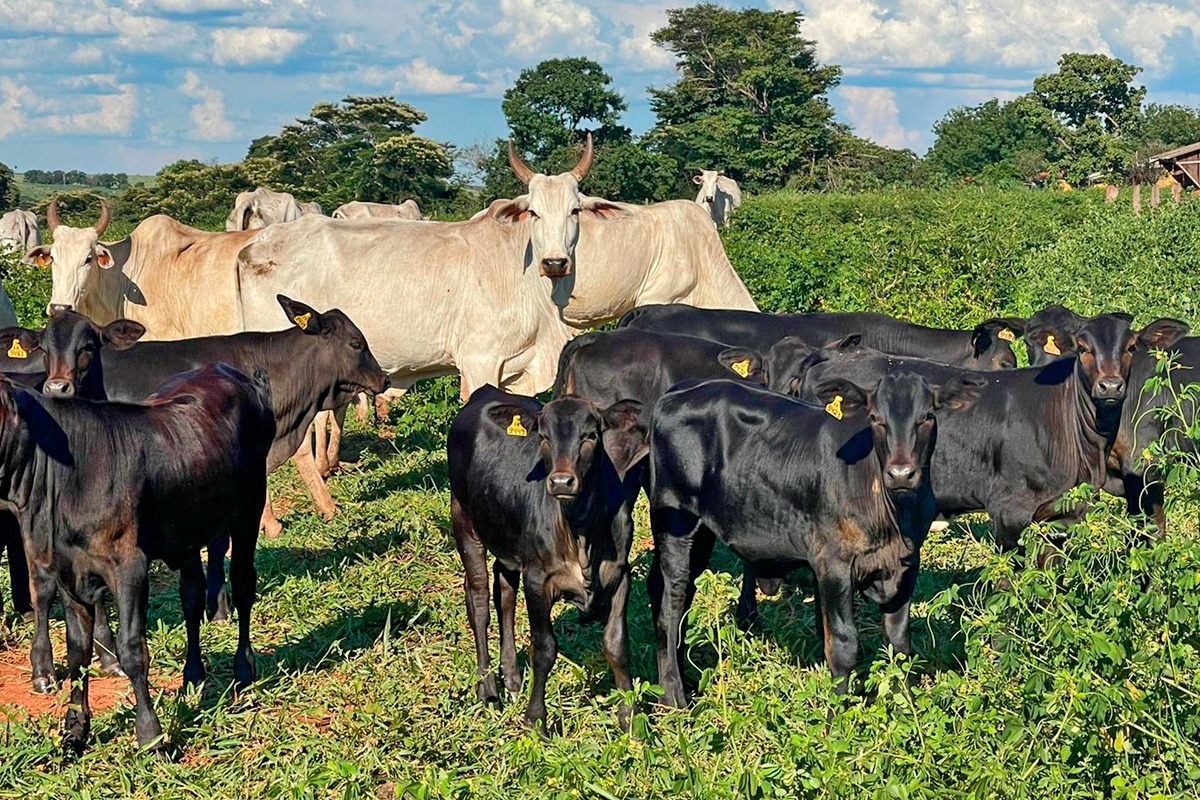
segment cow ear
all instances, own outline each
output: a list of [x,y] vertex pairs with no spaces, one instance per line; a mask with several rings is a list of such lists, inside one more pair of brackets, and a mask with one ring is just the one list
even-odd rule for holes
[[726,348],[717,355],[717,360],[724,366],[740,377],[755,382],[765,384],[766,378],[764,373],[763,360],[757,351],[746,348]]
[[10,327],[0,330],[0,345],[10,358],[24,359],[35,353],[41,349],[42,332],[38,330],[32,330],[20,327]]
[[126,319],[119,319],[103,327],[101,332],[102,338],[117,350],[123,350],[127,349],[137,342],[146,332],[144,325],[135,321]]
[[603,425],[603,443],[606,452],[622,480],[630,469],[643,459],[649,453],[649,433],[644,406],[637,400],[625,399],[618,402],[600,412]]
[[1012,343],[1025,332],[1026,320],[1014,317],[1004,318],[997,317],[986,320],[975,327],[973,332],[972,343],[974,354],[977,357],[990,348],[996,340]]
[[581,207],[593,216],[603,219],[618,219],[627,216],[629,212],[623,205],[600,198],[584,197],[581,200]]
[[1064,349],[1074,352],[1074,335],[1062,329],[1050,328],[1040,328],[1032,331],[1026,331],[1025,336],[1026,341],[1034,345],[1040,350],[1046,354],[1056,358],[1064,354]]
[[823,345],[823,349],[842,350],[848,350],[862,347],[862,333],[854,333],[837,340],[831,341]]
[[1161,318],[1149,324],[1138,333],[1138,343],[1145,347],[1155,349],[1166,349],[1172,347],[1189,333],[1191,327],[1186,323],[1178,320],[1167,318]]
[[103,269],[111,269],[116,266],[116,262],[110,250],[102,245],[95,246],[95,263]]
[[692,182],[696,185],[702,185],[704,180],[702,175],[697,175],[692,178]]
[[1116,317],[1130,323],[1134,321],[1135,317],[1131,314],[1123,312],[1110,312],[1110,316]]
[[511,200],[494,202],[488,211],[491,217],[502,224],[513,224],[529,218],[529,195],[523,195]]
[[969,408],[975,404],[987,384],[987,380],[981,376],[971,375],[963,375],[952,378],[945,383],[934,388],[934,409],[946,408],[957,410]]
[[821,381],[815,388],[815,395],[820,403],[825,404],[826,412],[838,419],[867,407],[872,393],[847,380],[839,378],[834,378]]
[[487,412],[487,416],[492,423],[506,432],[509,436],[520,437],[526,437],[536,434],[538,427],[538,415],[525,407],[509,403],[499,403],[490,407]]
[[24,263],[44,268],[52,265],[53,261],[50,245],[39,245],[29,250],[22,260]]
[[307,334],[314,335],[325,332],[326,327],[321,314],[311,307],[304,303],[287,297],[279,293],[276,298],[290,321]]

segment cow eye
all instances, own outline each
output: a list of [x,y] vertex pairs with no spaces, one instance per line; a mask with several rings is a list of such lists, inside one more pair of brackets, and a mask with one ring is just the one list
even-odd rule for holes
[[350,345],[351,349],[357,351],[362,351],[365,347],[365,343],[359,340],[351,340]]
[[581,208],[577,207],[571,210],[571,215],[576,216],[578,216],[581,212]]
[[529,214],[530,218],[535,220],[540,218],[540,216],[535,210],[529,209],[527,213]]

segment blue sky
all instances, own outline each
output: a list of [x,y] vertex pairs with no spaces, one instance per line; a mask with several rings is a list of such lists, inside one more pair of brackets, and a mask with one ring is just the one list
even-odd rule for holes
[[[181,157],[238,161],[253,138],[275,131],[319,102],[350,94],[393,94],[430,114],[420,133],[464,146],[504,134],[499,97],[521,69],[553,56],[586,55],[605,65],[631,106],[625,122],[639,132],[653,123],[644,88],[671,80],[671,58],[649,42],[649,35],[680,2],[572,0],[362,0],[337,3],[314,0],[0,0],[0,160],[21,170],[54,168],[149,173]],[[805,12],[804,35],[817,41],[820,57],[845,68],[844,81],[832,96],[840,118],[877,142],[924,151],[932,139],[930,128],[949,108],[1027,91],[1034,77],[1051,70],[1063,51],[1107,52],[1142,66],[1151,101],[1200,105],[1200,0],[763,0],[728,4]]]

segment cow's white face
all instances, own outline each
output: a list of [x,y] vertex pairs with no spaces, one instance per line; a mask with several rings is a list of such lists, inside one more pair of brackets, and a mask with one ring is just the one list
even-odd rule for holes
[[59,225],[53,230],[54,240],[52,245],[40,245],[31,249],[25,258],[26,262],[51,269],[53,282],[51,299],[47,311],[55,308],[78,309],[82,300],[95,285],[97,269],[110,269],[116,264],[113,255],[99,240],[100,232],[96,227],[76,228]]
[[538,264],[541,274],[554,279],[570,275],[574,264],[575,249],[579,238],[579,222],[583,199],[576,180],[570,173],[551,176],[537,174],[530,179],[527,206],[533,262]]
[[719,171],[713,170],[702,170],[698,175],[693,178],[693,182],[700,187],[696,200],[699,204],[710,204],[714,202],[717,192],[717,185],[720,175]]

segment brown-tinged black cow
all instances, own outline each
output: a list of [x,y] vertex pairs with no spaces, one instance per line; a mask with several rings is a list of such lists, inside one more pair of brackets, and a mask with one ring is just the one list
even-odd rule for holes
[[[467,610],[476,645],[479,699],[498,700],[496,676],[490,667],[487,631],[489,623],[487,552],[494,556],[495,603],[500,622],[500,659],[504,683],[511,697],[518,695],[521,681],[514,638],[516,593],[521,581],[530,618],[533,684],[524,720],[531,725],[546,724],[545,684],[558,652],[550,614],[556,600],[565,599],[577,606],[587,619],[605,619],[603,648],[619,690],[631,689],[625,616],[630,586],[629,555],[633,537],[632,506],[640,485],[634,468],[644,457],[648,441],[640,403],[624,400],[604,408],[577,396],[560,397],[543,406],[537,400],[488,387],[477,390],[452,423],[447,442],[453,532],[464,567]],[[630,709],[623,704],[618,712],[622,726],[628,727]]]
[[[1172,371],[1169,381],[1176,390],[1186,384],[1200,382],[1195,370],[1200,366],[1200,338],[1185,336],[1189,329],[1185,323],[1161,319],[1156,326],[1138,334],[1137,341],[1125,342],[1121,365],[1128,373],[1109,379],[1124,397],[1117,434],[1109,455],[1107,480],[1102,487],[1110,493],[1125,498],[1130,515],[1141,514],[1154,520],[1159,533],[1165,532],[1164,485],[1155,465],[1145,460],[1143,454],[1148,445],[1166,434],[1166,423],[1153,410],[1169,402],[1168,394],[1144,392],[1146,381],[1154,375],[1157,362],[1153,350],[1173,351],[1180,369]],[[1082,360],[1095,358],[1096,344],[1080,334],[1096,317],[1085,317],[1060,305],[1052,305],[1032,315],[1026,332],[1026,344],[1031,364],[1042,365],[1062,357],[1078,355]],[[1190,450],[1193,445],[1182,437],[1175,445]],[[1132,321],[1130,315],[1118,314],[1113,316]]]
[[941,407],[969,406],[978,387],[962,377],[937,387],[914,374],[896,374],[865,385],[835,379],[820,385],[821,404],[810,404],[743,382],[725,379],[684,383],[666,393],[655,409],[651,426],[650,505],[655,552],[649,585],[657,634],[659,678],[669,705],[686,704],[681,672],[684,622],[695,591],[694,580],[707,564],[717,537],[762,576],[779,578],[797,566],[808,565],[816,575],[820,608],[818,620],[829,667],[844,692],[859,649],[852,605],[859,592],[882,607],[886,639],[900,652],[911,653],[908,607],[920,564],[920,548],[937,511],[928,476],[929,459],[936,441]]
[[749,311],[703,308],[675,304],[641,306],[627,313],[619,323],[619,328],[633,328],[696,336],[765,353],[781,339],[792,336],[817,347],[853,334],[860,334],[864,345],[889,353],[924,358],[966,368],[990,371],[1015,368],[1017,361],[1010,345],[1023,332],[1023,320],[1015,318],[992,318],[967,331],[925,327],[880,314],[859,312],[831,313],[769,314]]
[[[326,410],[363,390],[383,391],[388,381],[355,324],[337,309],[321,313],[300,302],[279,295],[279,301],[288,318],[306,323],[284,331],[260,333],[255,332],[175,341],[143,342],[131,347],[144,330],[139,323],[121,319],[102,327],[73,311],[57,311],[30,343],[44,359],[46,394],[134,402],[143,400],[172,375],[210,363],[223,362],[249,374],[264,369],[269,379],[277,431],[267,463],[269,472],[277,468],[298,448],[306,430],[319,411]],[[226,620],[224,557],[229,545],[228,539],[216,538],[209,548],[207,613],[211,620]],[[46,615],[35,615],[37,626],[32,654],[34,686],[38,691],[50,691],[54,685]],[[47,613],[54,592],[34,591]],[[106,634],[111,639],[104,616],[98,618],[97,635]]]
[[0,504],[20,518],[28,561],[38,575],[53,574],[66,605],[69,679],[73,683],[63,743],[66,751],[80,753],[89,737],[90,720],[86,666],[91,661],[96,603],[106,591],[111,593],[120,618],[117,652],[136,697],[135,728],[140,746],[160,750],[162,730],[150,697],[145,636],[150,562],[158,558],[180,573],[180,596],[188,633],[184,680],[194,686],[205,678],[198,637],[206,594],[199,550],[218,534],[232,539],[231,578],[240,631],[234,670],[239,685],[256,679],[249,634],[256,579],[254,560],[259,516],[266,492],[266,459],[275,431],[266,376],[250,378],[224,365],[212,365],[174,378],[145,404],[111,403],[45,396],[0,380]]
[[[1030,523],[1068,518],[1068,513],[1055,508],[1064,493],[1083,483],[1103,487],[1107,476],[1107,461],[1116,437],[1133,350],[1173,341],[1187,331],[1175,320],[1159,320],[1136,332],[1124,316],[1105,315],[1091,319],[1075,333],[1075,341],[1087,351],[1078,357],[1059,358],[1046,365],[986,375],[987,385],[970,411],[948,418],[940,428],[940,443],[933,459],[932,481],[940,513],[948,515],[984,510],[992,519],[997,544],[1003,551],[1016,547],[1020,534]],[[895,371],[915,372],[937,382],[959,374],[954,368],[928,361],[897,357],[863,349],[856,352],[812,356],[798,391],[802,397],[811,397],[821,382],[835,377],[866,382]]]

